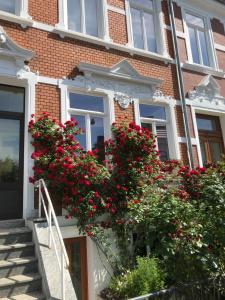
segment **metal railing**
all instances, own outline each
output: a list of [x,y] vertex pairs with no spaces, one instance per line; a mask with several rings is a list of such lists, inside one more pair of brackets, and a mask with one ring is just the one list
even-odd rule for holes
[[[59,268],[61,275],[61,300],[65,300],[65,277],[64,279],[65,272],[65,268],[69,268],[69,261],[61,233],[53,206],[49,193],[44,180],[40,178],[35,184],[35,185],[38,189],[39,193],[39,218],[43,217],[42,216],[42,207],[43,207],[48,226],[48,244],[49,248],[52,248],[52,244],[53,244],[58,263]],[[52,228],[52,224],[54,223],[60,244],[60,251],[57,249],[55,237]],[[45,201],[45,197],[47,201],[47,205],[46,207]]]

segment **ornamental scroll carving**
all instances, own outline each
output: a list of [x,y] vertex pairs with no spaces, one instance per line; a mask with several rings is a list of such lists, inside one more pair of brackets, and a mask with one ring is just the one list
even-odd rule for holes
[[125,94],[119,93],[115,93],[114,97],[115,101],[117,101],[121,108],[125,109],[128,108],[129,105],[133,102],[133,98]]

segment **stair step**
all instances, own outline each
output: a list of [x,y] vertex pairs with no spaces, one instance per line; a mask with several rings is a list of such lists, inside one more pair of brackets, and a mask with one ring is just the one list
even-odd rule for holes
[[31,242],[32,240],[32,232],[29,228],[25,227],[20,227],[22,228],[12,228],[0,229],[0,245],[7,245],[11,244],[27,242]]
[[21,274],[25,274],[37,272],[38,269],[37,264],[37,259],[34,257],[27,257],[23,258],[14,258],[0,261],[0,278],[5,278]]
[[13,296],[9,298],[1,298],[1,300],[44,300],[45,298],[45,296],[40,292],[35,292],[27,294],[16,295],[18,296]]
[[25,225],[25,220],[21,219],[15,219],[11,220],[6,220],[0,221],[0,229],[5,228],[13,228],[24,227]]
[[33,273],[35,274],[19,275],[18,275],[0,279],[0,299],[4,298],[5,297],[11,298],[12,296],[24,294],[29,293],[35,291],[40,291],[42,287],[42,285],[41,276],[37,273]]
[[32,242],[27,242],[23,243],[19,243],[10,245],[0,245],[0,260],[5,260],[13,258],[18,258],[23,257],[34,256],[34,243]]

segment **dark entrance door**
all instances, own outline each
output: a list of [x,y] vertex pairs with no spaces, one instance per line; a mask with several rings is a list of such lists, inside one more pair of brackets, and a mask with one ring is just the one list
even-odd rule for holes
[[197,114],[196,116],[200,142],[201,152],[202,156],[203,164],[212,163],[218,161],[222,158],[222,156],[224,153],[224,147],[222,131],[221,129],[219,117],[215,116],[211,116],[207,115]]
[[22,88],[0,85],[0,220],[12,219],[17,218],[22,218],[23,208],[23,163],[24,141],[24,89]]

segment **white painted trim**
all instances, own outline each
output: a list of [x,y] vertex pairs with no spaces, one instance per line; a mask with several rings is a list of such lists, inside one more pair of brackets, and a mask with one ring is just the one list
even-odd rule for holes
[[215,44],[215,49],[220,51],[225,52],[225,46],[220,44],[215,43],[214,46]]
[[53,85],[57,86],[58,84],[58,79],[48,77],[44,76],[41,76],[37,75],[37,82],[40,83],[46,84]]
[[186,62],[182,64],[181,65],[183,69],[185,69],[201,73],[209,75],[208,74],[218,77],[223,78],[225,77],[225,72],[222,70],[217,70],[213,68],[202,65]]
[[182,39],[186,40],[186,36],[185,32],[180,31],[176,31],[176,34],[178,38],[182,38]]
[[203,167],[202,157],[200,145],[199,135],[197,126],[196,113],[195,109],[192,105],[191,108],[192,118],[193,122],[194,132],[196,139],[197,152],[198,156],[199,164],[200,167]]
[[107,5],[108,10],[115,12],[119,14],[126,15],[126,14],[125,10],[115,6],[109,5]]
[[12,22],[19,24],[23,27],[32,26],[33,22],[31,16],[29,16],[28,11],[28,0],[18,0],[17,2],[16,0],[15,14],[6,12],[1,10],[0,11],[0,19]]
[[[178,142],[181,143],[185,143],[186,144],[187,143],[187,139],[184,137],[178,137]],[[197,141],[196,138],[191,138],[191,141],[193,146],[197,145]]]

